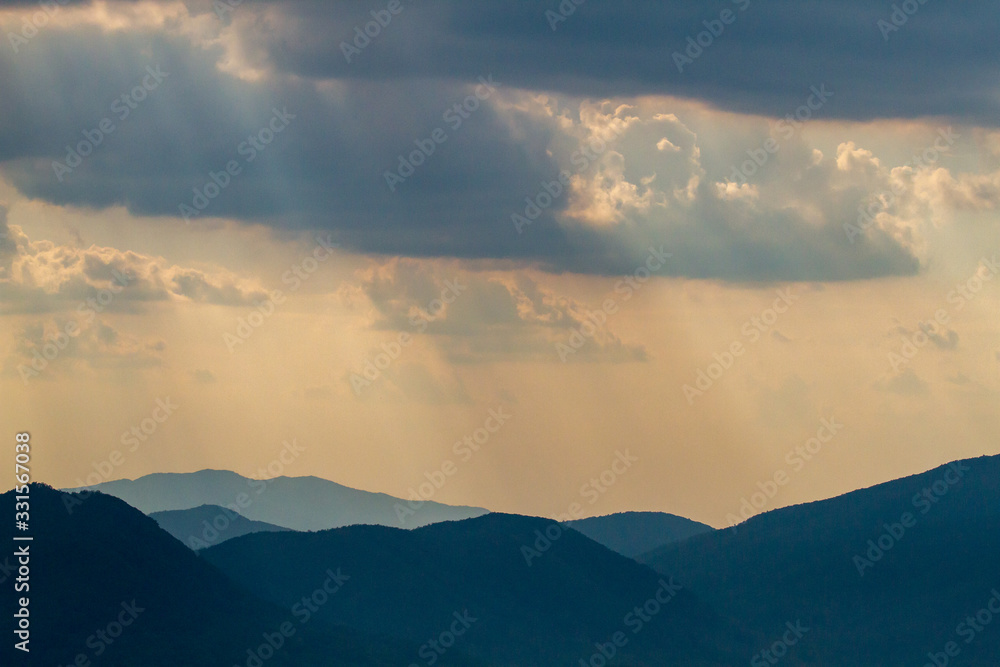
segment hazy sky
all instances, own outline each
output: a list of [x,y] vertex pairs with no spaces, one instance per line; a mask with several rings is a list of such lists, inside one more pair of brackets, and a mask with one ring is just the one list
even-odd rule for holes
[[[1000,399],[1000,130],[996,2],[914,4],[915,13],[894,13],[893,3],[846,0],[817,4],[756,0],[642,3],[529,1],[147,2],[0,2],[0,375],[2,433],[33,432],[35,477],[61,487],[158,472],[222,468],[250,476],[317,475],[351,486],[405,497],[429,479],[445,477],[433,500],[553,517],[579,501],[586,516],[632,509],[668,511],[719,526],[762,486],[777,491],[754,511],[819,499],[971,456],[997,453]],[[305,452],[281,463],[282,442],[294,440]]]

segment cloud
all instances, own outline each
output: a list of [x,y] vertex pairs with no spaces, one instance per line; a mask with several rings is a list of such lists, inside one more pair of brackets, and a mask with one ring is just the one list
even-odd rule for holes
[[166,343],[159,338],[142,338],[123,333],[100,319],[75,323],[78,328],[72,329],[73,322],[58,318],[24,326],[15,332],[14,341],[4,364],[4,374],[19,375],[27,381],[33,378],[54,379],[55,375],[71,373],[84,369],[99,371],[127,369],[138,370],[161,366]]
[[7,236],[0,238],[0,314],[55,312],[75,312],[87,315],[108,311],[133,312],[145,303],[171,300],[242,306],[267,298],[264,289],[221,268],[208,272],[192,268],[172,265],[163,258],[94,245],[84,249],[45,240],[32,242],[19,226],[9,225],[0,216],[0,232]]
[[927,336],[930,341],[938,348],[946,350],[953,350],[958,347],[959,339],[959,335],[956,331],[938,326],[933,323],[921,323],[920,328]]
[[[663,275],[739,282],[850,280],[916,274],[922,266],[919,227],[928,213],[891,207],[853,244],[847,242],[842,225],[856,221],[858,207],[888,186],[892,167],[870,149],[848,140],[831,160],[804,145],[786,145],[757,181],[743,185],[729,180],[733,157],[744,151],[742,130],[706,107],[675,109],[677,97],[693,96],[727,107],[714,96],[731,94],[734,109],[784,116],[823,78],[795,81],[794,71],[780,77],[796,90],[778,91],[757,63],[745,82],[727,66],[730,91],[717,80],[689,89],[775,9],[754,5],[686,76],[667,86],[662,72],[672,50],[683,46],[689,25],[700,27],[704,8],[680,5],[641,17],[626,9],[593,0],[551,35],[538,6],[437,3],[409,7],[350,68],[332,34],[351,35],[356,21],[369,15],[341,3],[243,3],[228,23],[217,20],[208,4],[170,5],[171,20],[124,18],[121,30],[84,22],[52,25],[31,40],[32,55],[1,68],[0,171],[23,195],[60,205],[102,208],[121,204],[132,214],[163,217],[165,224],[179,224],[182,205],[206,204],[192,225],[213,216],[285,230],[334,230],[344,250],[390,256],[497,259],[556,273],[625,274],[641,263],[649,245],[669,247],[676,257]],[[115,127],[61,183],[52,167],[105,119]],[[221,286],[204,284],[199,276],[178,274],[170,292],[215,303],[233,299]],[[145,78],[148,65],[169,74],[126,118],[112,106]],[[991,196],[988,183],[957,179],[950,201],[982,207]],[[276,114],[295,117],[261,150],[248,148]],[[478,30],[511,45],[505,63],[481,49]],[[685,115],[714,116],[711,140],[700,138]],[[477,107],[458,123],[448,122],[446,113],[471,96]],[[834,12],[823,29],[851,29],[851,21]],[[447,136],[428,156],[420,152],[436,129]],[[573,54],[604,63],[585,74]],[[531,225],[518,234],[513,216],[533,215]],[[390,192],[386,172],[408,173]],[[605,35],[611,42],[573,41],[583,34]],[[931,21],[942,9],[924,7],[919,19]],[[655,105],[633,95],[666,94]],[[827,60],[801,57],[782,62],[818,64]],[[421,163],[411,173],[405,165],[415,153]],[[738,69],[754,61],[744,54],[734,60]],[[834,89],[864,94],[864,84]],[[493,74],[495,84],[488,89],[478,79]],[[240,169],[236,176],[223,173],[230,161]],[[644,37],[637,46],[633,29],[641,24]],[[643,71],[655,62],[656,81]],[[907,35],[921,33],[915,18]],[[662,139],[679,150],[659,150]],[[509,29],[494,35],[496,20]],[[840,96],[827,107],[844,109]],[[888,98],[882,80],[877,99]]]
[[199,383],[204,384],[210,384],[215,383],[217,379],[214,373],[207,369],[197,369],[190,372],[192,378]]
[[325,79],[377,80],[415,78],[446,78],[469,81],[490,70],[516,87],[592,97],[667,95],[699,99],[724,109],[783,117],[801,104],[802,91],[821,83],[845,94],[823,114],[852,120],[946,116],[994,126],[999,115],[994,66],[1000,51],[991,28],[1000,18],[1000,6],[986,0],[971,0],[958,11],[944,3],[928,3],[886,42],[877,22],[891,18],[892,7],[855,0],[818,6],[809,12],[798,12],[790,2],[724,2],[735,11],[736,21],[681,72],[673,61],[705,27],[703,22],[718,19],[718,7],[674,0],[652,4],[624,5],[613,0],[589,0],[553,30],[545,16],[552,3],[487,0],[470,4],[430,0],[406,8],[360,56],[347,63],[340,44],[353,38],[354,27],[369,21],[368,8],[347,3],[279,2],[243,6],[257,17],[240,24],[241,40],[256,46],[260,56],[278,71]]
[[[360,273],[356,283],[341,290],[347,303],[365,303],[371,306],[370,325],[375,330],[403,331],[427,337],[448,361],[461,364],[484,363],[507,360],[558,361],[556,344],[566,339],[587,320],[591,309],[577,301],[556,295],[525,275],[514,278],[505,275],[452,270],[435,263],[401,259],[374,266]],[[573,356],[573,360],[610,362],[645,361],[647,354],[641,346],[624,342],[605,325]]]
[[670,140],[665,137],[659,140],[656,144],[657,149],[661,151],[666,151],[679,152],[681,149],[677,146],[673,144]]
[[783,343],[789,343],[793,342],[792,339],[786,336],[777,329],[773,329],[771,332],[771,336],[776,340]]
[[887,380],[877,382],[876,387],[884,391],[897,394],[903,396],[921,396],[929,393],[928,384],[923,380],[910,368],[907,368]]

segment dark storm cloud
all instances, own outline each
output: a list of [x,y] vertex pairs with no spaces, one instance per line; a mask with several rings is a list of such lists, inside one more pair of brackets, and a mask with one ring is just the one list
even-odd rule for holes
[[[472,3],[449,0],[398,0],[402,9],[349,64],[341,47],[389,1],[333,2],[326,0],[229,0],[232,11],[218,12],[227,21],[240,12],[277,13],[281,19],[253,21],[249,37],[278,69],[310,77],[377,80],[425,77],[470,81],[490,70],[512,86],[590,96],[674,95],[705,100],[722,108],[780,116],[800,103],[801,91],[822,82],[844,94],[830,115],[852,119],[941,115],[994,126],[1000,114],[996,75],[1000,46],[995,34],[1000,21],[1000,4],[989,0],[969,0],[958,5],[937,0],[790,0],[642,1],[588,0],[577,6],[570,0],[481,0]],[[674,57],[710,26],[721,34],[703,37],[708,46],[679,72]],[[191,11],[212,13],[216,4],[208,0],[186,0]],[[38,1],[0,0],[0,6],[38,6]],[[732,21],[720,29],[717,21],[724,10],[732,12]],[[563,21],[553,22],[561,7],[576,7]]]
[[[212,178],[225,184],[192,225],[210,215],[260,223],[279,229],[327,229],[348,250],[392,255],[500,259],[535,264],[547,270],[607,274],[630,273],[645,260],[648,247],[665,245],[674,258],[661,274],[740,281],[781,280],[841,280],[916,273],[919,264],[908,250],[877,229],[853,246],[846,244],[839,225],[854,218],[854,200],[826,213],[829,224],[817,228],[782,207],[736,210],[712,196],[710,179],[702,179],[696,203],[673,220],[637,219],[628,232],[582,226],[563,227],[554,219],[568,204],[561,196],[519,236],[509,218],[561,170],[550,150],[557,127],[516,113],[501,119],[488,100],[455,130],[444,120],[443,112],[476,90],[478,78],[493,75],[501,89],[524,86],[606,94],[666,90],[663,69],[672,67],[662,31],[677,21],[650,4],[643,19],[592,0],[553,33],[544,17],[544,5],[475,3],[474,8],[430,3],[406,7],[348,69],[335,35],[346,35],[373,8],[312,3],[245,4],[233,11],[264,12],[250,24],[272,28],[248,44],[262,45],[280,67],[307,75],[341,78],[325,83],[282,74],[248,82],[218,70],[222,47],[205,47],[173,32],[105,31],[82,26],[66,32],[53,25],[39,32],[22,54],[0,53],[0,170],[23,194],[55,203],[100,208],[121,204],[134,214],[179,218],[182,205],[193,206]],[[448,137],[419,168],[391,191],[382,175],[440,128]],[[94,134],[106,119],[114,127],[70,173],[53,170],[53,161],[67,162],[67,148]],[[282,131],[249,162],[246,141],[278,118]],[[690,68],[708,72],[721,40]],[[769,83],[756,102],[746,101],[750,106],[784,95]],[[752,5],[731,29],[744,28],[761,5]],[[691,5],[680,13],[693,19],[707,10]],[[726,77],[746,88],[745,76],[727,71]],[[239,167],[238,176],[222,176],[231,161]],[[784,81],[782,73],[764,70],[758,75]],[[793,106],[801,103],[801,86],[795,81]],[[191,3],[209,12],[211,3]]]
[[[104,34],[83,29],[66,34],[51,29],[39,34],[32,43],[32,57],[0,65],[0,87],[8,92],[0,102],[0,152],[9,179],[26,194],[56,203],[104,207],[121,203],[137,214],[178,216],[181,203],[193,207],[193,187],[201,189],[233,159],[241,164],[241,171],[198,217],[219,216],[297,226],[339,228],[345,243],[360,246],[364,240],[388,253],[427,254],[435,247],[458,256],[507,256],[529,250],[510,230],[509,212],[523,205],[521,193],[533,192],[544,175],[557,171],[545,151],[547,140],[515,141],[486,105],[453,131],[442,117],[443,111],[471,93],[464,87],[436,81],[353,82],[336,103],[317,93],[310,82],[246,83],[215,70],[216,53],[192,48],[189,43],[159,35]],[[399,154],[409,154],[437,128],[447,130],[448,138],[408,180],[391,193],[382,173],[397,167]],[[67,149],[94,135],[105,118],[115,126],[70,173],[57,173],[51,161],[67,164]],[[119,100],[146,79],[148,66],[167,75],[125,118]],[[269,125],[275,110],[294,116],[268,146],[258,152],[246,139]],[[558,230],[543,219],[536,223],[535,244],[558,243]]]
[[[844,94],[830,114],[849,119],[943,115],[995,126],[1000,109],[996,77],[1000,43],[995,37],[1000,18],[1000,3],[974,0],[957,5],[940,1],[800,0],[644,1],[587,0],[562,22],[550,21],[545,12],[559,10],[559,0],[484,0],[473,2],[401,0],[403,9],[362,52],[348,63],[340,45],[353,39],[355,28],[371,20],[370,11],[384,9],[385,2],[334,3],[293,1],[278,3],[285,18],[280,24],[261,22],[254,28],[271,61],[279,68],[307,76],[377,79],[423,76],[469,79],[491,70],[514,86],[589,96],[664,94],[701,99],[730,110],[779,115],[798,105],[801,91],[823,82]],[[679,72],[673,57],[710,26],[721,34],[701,38],[708,46]],[[718,27],[722,10],[732,11],[731,24]],[[896,14],[893,25],[894,5],[916,12]]]

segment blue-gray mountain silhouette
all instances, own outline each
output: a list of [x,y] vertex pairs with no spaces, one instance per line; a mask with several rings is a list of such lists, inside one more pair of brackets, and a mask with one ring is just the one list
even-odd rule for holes
[[[0,666],[31,667],[74,664],[80,654],[94,667],[215,667],[248,664],[248,651],[265,643],[264,633],[274,634],[284,622],[291,622],[296,630],[265,664],[269,667],[324,667],[330,664],[373,667],[406,665],[419,646],[383,638],[373,640],[318,619],[301,625],[287,609],[252,596],[163,530],[153,520],[115,497],[97,493],[88,497],[60,492],[42,484],[30,485],[30,589],[17,595],[28,595],[32,634],[29,654],[14,650],[9,621],[4,620],[5,637],[0,648]],[[16,595],[10,593],[15,575],[2,555],[4,595],[0,596],[0,612],[5,620],[13,618]],[[0,496],[0,510],[13,518],[15,494],[12,490]],[[13,521],[0,522],[0,537],[7,546],[13,544]],[[303,592],[309,594],[324,582],[320,571]],[[449,663],[455,665],[471,664],[467,658]],[[108,628],[121,620],[127,625]]]
[[[781,636],[785,622],[800,620],[812,630],[782,664],[850,665],[926,665],[953,640],[961,652],[956,656],[938,655],[938,664],[975,666],[1000,665],[1000,614],[968,643],[970,625],[959,626],[978,613],[1000,589],[1000,455],[962,461],[827,500],[777,510],[753,517],[736,527],[689,538],[639,558],[662,572],[671,573],[710,602],[720,613],[734,615],[761,637],[760,649]],[[904,512],[913,518],[904,522]]]
[[568,522],[568,525],[590,538],[627,557],[634,558],[669,543],[714,530],[711,526],[671,514],[659,512],[622,512],[609,515],[589,518]]
[[172,510],[188,509],[208,504],[226,507],[249,519],[273,524],[295,530],[319,530],[355,524],[369,524],[411,528],[447,520],[463,519],[486,514],[488,509],[451,506],[429,501],[421,505],[384,494],[357,490],[317,477],[280,477],[267,480],[250,479],[229,471],[203,470],[191,473],[157,473],[131,480],[108,481],[90,488],[122,499],[146,514]]
[[[199,553],[250,592],[285,607],[294,604],[312,572],[340,566],[356,583],[319,612],[331,621],[371,634],[390,635],[416,642],[428,641],[448,629],[456,613],[478,619],[455,645],[492,665],[548,666],[588,661],[601,645],[615,650],[615,665],[661,665],[727,664],[736,627],[719,618],[688,589],[670,590],[672,580],[550,520],[508,514],[491,514],[477,518],[437,524],[410,531],[374,526],[355,526],[311,533],[257,533],[237,538]],[[628,642],[623,648],[606,646],[618,631]],[[643,607],[655,612],[642,621]]]
[[187,546],[195,550],[208,547],[245,534],[260,532],[283,532],[291,529],[260,521],[255,521],[248,519],[228,508],[215,505],[202,505],[191,509],[156,512],[149,514],[162,528]]
[[[31,612],[34,645],[30,664],[5,641],[0,649],[0,665],[71,664],[78,653],[88,653],[95,666],[247,665],[247,649],[295,613],[294,608],[332,571],[351,577],[265,666],[316,667],[323,665],[427,665],[431,643],[464,618],[469,627],[435,659],[435,667],[505,665],[534,666],[604,664],[613,667],[839,666],[843,665],[993,667],[1000,659],[1000,455],[963,461],[827,500],[771,511],[731,528],[689,536],[631,560],[550,519],[494,514],[405,530],[382,526],[358,525],[314,532],[255,532],[194,552],[122,500],[102,494],[70,495],[39,484],[31,486],[32,546]],[[126,604],[143,608],[142,615],[98,657],[89,638],[121,614]],[[670,588],[670,599],[635,633],[636,609]],[[10,586],[13,565],[0,554],[0,577]],[[15,596],[4,594],[0,614],[12,619]],[[0,521],[0,539],[12,545],[14,525]],[[14,492],[0,495],[0,510],[13,514]],[[776,642],[790,636],[790,627],[802,630],[788,650]],[[626,641],[620,648],[610,644],[618,631]]]

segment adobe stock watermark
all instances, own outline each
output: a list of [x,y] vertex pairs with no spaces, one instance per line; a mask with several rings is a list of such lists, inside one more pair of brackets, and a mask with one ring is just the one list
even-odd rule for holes
[[[776,470],[770,479],[756,482],[757,490],[748,497],[741,498],[738,516],[731,513],[724,517],[734,531],[737,525],[757,514],[777,495],[779,488],[788,484],[791,478],[790,472],[783,468]],[[793,473],[799,472],[815,457],[821,452],[825,444],[829,443],[845,426],[832,417],[820,419],[820,424],[814,436],[787,452],[784,458],[785,463],[790,467]]]
[[[728,8],[724,8],[716,19],[702,21],[702,25],[707,28],[693,36],[689,35],[686,40],[687,45],[683,53],[679,51],[673,51],[672,58],[679,73],[683,74],[684,68],[692,63],[703,55],[704,51],[712,46],[715,42],[725,31],[727,26],[734,24],[739,14]],[[739,12],[744,12],[751,5],[751,0],[730,0],[733,4],[737,5]]]
[[[418,650],[418,655],[428,667],[435,665],[448,650],[455,645],[456,641],[466,633],[478,619],[470,614],[467,609],[460,613],[456,611],[452,613],[452,620],[449,626],[435,637],[422,644]],[[408,667],[420,667],[419,663],[411,663]]]
[[83,652],[78,653],[70,664],[80,667],[86,667],[92,664],[91,660],[101,657],[136,621],[146,608],[138,606],[136,599],[132,599],[130,602],[124,601],[120,604],[121,610],[117,614],[115,618],[102,627],[98,629],[85,640],[85,646],[93,653]]
[[193,193],[191,204],[182,203],[178,205],[180,215],[188,225],[192,218],[196,217],[208,209],[211,204],[232,182],[235,178],[242,174],[245,167],[256,160],[259,155],[288,127],[297,116],[289,113],[286,107],[281,110],[273,107],[271,119],[255,132],[249,135],[235,148],[237,157],[228,161],[224,167],[217,172],[210,171],[207,179],[202,186],[196,186],[192,189]]
[[765,667],[776,664],[788,654],[789,650],[801,640],[810,629],[802,625],[802,621],[798,620],[794,624],[788,621],[785,626],[787,629],[780,638],[772,643],[770,647],[759,652],[752,657],[750,663],[752,667]]
[[[995,588],[990,591],[991,595],[984,606],[976,612],[970,614],[956,626],[955,634],[964,639],[966,645],[972,644],[979,635],[986,630],[996,617],[1000,617],[1000,592]],[[955,640],[947,641],[941,652],[927,652],[928,661],[923,667],[946,667],[951,664],[952,660],[960,655],[962,647]]]
[[[567,508],[565,513],[556,515],[554,522],[545,528],[544,532],[538,528],[534,532],[535,540],[530,544],[523,544],[520,549],[527,565],[532,566],[533,561],[549,551],[555,542],[569,529],[566,523],[583,518],[583,505],[575,500]],[[590,479],[581,486],[579,492],[580,497],[588,500],[588,505],[593,505],[623,476],[640,460],[626,449],[624,451],[616,450],[615,457],[609,467]]]
[[[589,311],[583,322],[573,328],[567,342],[560,341],[555,344],[556,351],[561,361],[565,363],[583,347],[588,338],[593,339],[599,328],[604,327],[609,317],[619,312],[619,303],[617,297],[611,296],[604,300],[597,311]],[[644,264],[635,269],[633,273],[617,281],[613,289],[615,294],[620,295],[622,301],[627,301],[650,280],[653,274],[663,268],[672,254],[665,252],[662,245],[659,249],[648,247],[649,254]]]
[[[933,341],[938,345],[947,346],[957,345],[957,335],[952,332],[950,337],[945,337],[940,333],[950,321],[951,316],[947,310],[942,308],[935,311],[933,319],[918,323],[918,329],[913,334],[902,337],[898,352],[890,350],[888,354],[888,360],[893,372],[897,373],[907,366],[923,348]],[[969,278],[957,284],[946,295],[946,301],[954,306],[954,312],[960,311],[981,293],[986,283],[993,280],[1000,272],[1000,259],[995,252],[990,260],[984,256]]]
[[560,171],[556,180],[550,181],[543,180],[537,193],[533,196],[525,196],[525,206],[523,213],[515,212],[510,217],[515,230],[519,235],[557,201],[568,192],[574,175],[582,174],[608,150],[613,139],[620,138],[624,132],[613,124],[608,127],[604,137],[592,137],[571,154],[570,163],[576,170],[572,173],[565,169]]
[[[360,396],[363,389],[370,387],[383,376],[384,372],[391,366],[414,341],[414,335],[404,331],[398,334],[396,340],[381,344],[381,352],[376,353],[373,358],[366,359],[360,374],[355,372],[351,374],[349,381],[356,396]],[[468,289],[468,285],[462,285],[458,277],[453,280],[445,280],[439,297],[429,302],[425,310],[410,316],[409,323],[418,335],[424,333],[432,322],[438,318],[448,305],[452,304],[464,292]]]
[[[659,586],[652,596],[640,605],[636,606],[623,617],[622,623],[625,629],[631,630],[632,635],[638,635],[663,609],[684,588],[670,577],[668,581],[661,578],[658,582]],[[616,664],[611,662],[623,648],[627,646],[630,638],[624,630],[618,630],[612,634],[607,642],[595,643],[595,650],[588,658],[579,660],[579,667],[605,667],[610,664]]]
[[[776,123],[772,131],[780,132],[782,140],[787,141],[794,137],[796,133],[801,131],[805,123],[812,119],[814,112],[819,111],[835,93],[827,90],[825,82],[818,87],[810,86],[811,93],[807,98],[805,102],[792,113],[788,114]],[[779,152],[782,144],[773,136],[769,136],[760,147],[745,151],[750,158],[738,166],[734,166],[729,177],[730,182],[737,183],[742,186],[748,184],[751,177],[768,162],[771,156]]]
[[578,7],[584,4],[587,0],[561,0],[555,10],[551,9],[546,10],[544,15],[552,31],[555,32],[560,24],[564,22],[575,13]]
[[[401,527],[409,517],[414,515],[447,483],[448,479],[458,473],[459,465],[449,458],[442,461],[438,468],[424,473],[425,480],[415,488],[408,489],[410,497],[405,504],[395,503],[394,508]],[[503,405],[494,409],[490,409],[483,425],[453,444],[452,452],[460,459],[460,463],[468,463],[507,422],[514,417],[504,411]]]
[[[849,242],[853,245],[859,237],[876,224],[878,214],[884,211],[893,205],[898,197],[902,195],[905,189],[902,183],[898,180],[894,180],[890,185],[889,189],[881,191],[858,206],[859,214],[855,225],[849,222],[842,225]],[[913,169],[922,169],[935,165],[943,154],[947,153],[960,136],[949,127],[938,131],[938,136],[931,145],[918,154],[913,156],[907,165]]]
[[[95,128],[82,130],[83,139],[74,146],[66,145],[66,156],[63,162],[56,160],[52,162],[52,168],[57,179],[60,183],[89,157],[118,127],[110,116],[106,116],[98,122]],[[148,98],[149,94],[156,90],[170,74],[161,70],[160,65],[146,67],[147,74],[132,89],[121,94],[110,106],[110,112],[116,116],[119,122],[124,122],[139,105]]]
[[929,0],[904,0],[899,4],[892,4],[892,11],[887,19],[879,19],[876,25],[879,29],[885,42],[888,42],[892,33],[897,32],[918,12],[922,5],[926,4]]
[[[234,353],[237,346],[246,343],[256,330],[272,317],[277,307],[285,302],[287,297],[280,289],[269,292],[266,300],[256,302],[248,315],[238,318],[234,332],[223,332],[223,341],[230,353]],[[282,283],[289,286],[289,294],[294,293],[315,274],[319,267],[329,259],[338,244],[332,242],[332,237],[329,233],[324,237],[318,234],[314,237],[317,244],[311,254],[294,264],[282,274]]]
[[[736,360],[746,352],[747,348],[740,339],[736,339],[721,353],[713,353],[713,361],[704,369],[699,368],[693,385],[685,384],[682,389],[689,405],[693,405],[696,398],[701,396],[706,392],[735,364]],[[787,288],[776,291],[777,297],[770,308],[763,310],[760,314],[745,321],[740,330],[742,335],[752,344],[756,344],[764,333],[771,331],[781,315],[787,312],[791,306],[800,297],[792,293],[792,288]]]
[[63,6],[67,5],[70,0],[41,0],[38,4],[40,9],[22,18],[21,30],[17,33],[7,32],[8,39],[15,54],[19,53],[20,49],[38,34],[41,29],[48,25],[53,15]]
[[937,330],[951,320],[946,310],[940,309],[935,312],[934,319],[926,322],[920,322],[916,331],[911,335],[902,337],[899,353],[891,350],[887,353],[889,363],[894,373],[898,373],[909,364],[926,345],[933,339],[941,337]]
[[[179,407],[168,395],[166,398],[156,398],[155,405],[148,416],[120,435],[121,445],[128,447],[127,454],[135,453],[153,437],[162,424],[166,423]],[[111,451],[105,459],[92,462],[93,471],[88,474],[85,480],[76,479],[77,487],[81,489],[78,495],[63,494],[62,499],[68,513],[72,514],[76,506],[80,505],[94,493],[92,488],[111,479],[114,471],[126,462],[127,456],[122,450],[116,449]]]
[[[322,584],[309,594],[304,596],[291,607],[292,615],[300,627],[308,623],[319,610],[328,603],[331,598],[338,593],[350,578],[338,568],[334,571],[328,568],[325,573],[326,577]],[[246,660],[241,664],[232,667],[262,667],[264,663],[274,657],[296,633],[298,629],[291,621],[284,621],[272,632],[262,632],[262,643],[246,650]]]
[[[31,364],[18,364],[18,372],[25,385],[32,377],[37,377],[69,346],[71,339],[79,336],[82,331],[78,320],[69,320],[52,336],[44,338],[41,348],[33,348]],[[98,314],[104,312],[114,301],[116,297],[134,278],[111,267],[112,278],[109,287],[97,290],[95,296],[84,299],[76,308],[76,313],[83,317],[88,325],[94,322]]]
[[340,48],[348,65],[356,57],[360,55],[383,30],[389,26],[395,16],[399,15],[405,9],[400,0],[390,0],[384,9],[369,11],[373,19],[364,24],[355,26],[351,42],[341,41]]
[[239,492],[230,503],[226,504],[211,520],[202,520],[200,535],[190,534],[187,539],[188,546],[193,550],[207,548],[220,540],[235,521],[245,516],[244,511],[252,505],[257,498],[267,490],[274,479],[282,476],[286,468],[296,461],[307,449],[303,446],[298,445],[296,437],[282,442],[282,448],[277,456],[265,466],[257,469],[257,478],[247,479],[247,487],[255,491],[252,496],[247,492]]
[[[855,555],[852,560],[860,576],[864,577],[867,569],[871,569],[891,550],[902,540],[908,531],[917,525],[918,517],[910,512],[903,512],[900,516],[899,521],[894,523],[883,523],[884,532],[876,538],[867,540],[867,550],[862,554]],[[970,470],[962,461],[951,463],[942,477],[912,496],[911,503],[914,508],[919,510],[920,515],[925,515],[948,494],[951,488],[959,484]]]
[[946,299],[948,303],[954,305],[954,311],[959,312],[970,302],[977,298],[984,288],[986,282],[990,281],[1000,273],[1000,253],[994,252],[989,260],[984,256],[970,277],[955,285],[954,289],[948,292]]
[[[449,133],[442,127],[436,127],[426,138],[414,140],[415,149],[407,155],[402,154],[398,155],[398,164],[395,171],[385,170],[383,175],[390,192],[395,192],[398,186],[402,184],[437,151],[437,147],[449,140]],[[500,84],[492,79],[494,75],[490,74],[486,77],[478,77],[480,82],[471,94],[446,109],[441,117],[453,133],[457,131],[496,91]]]

